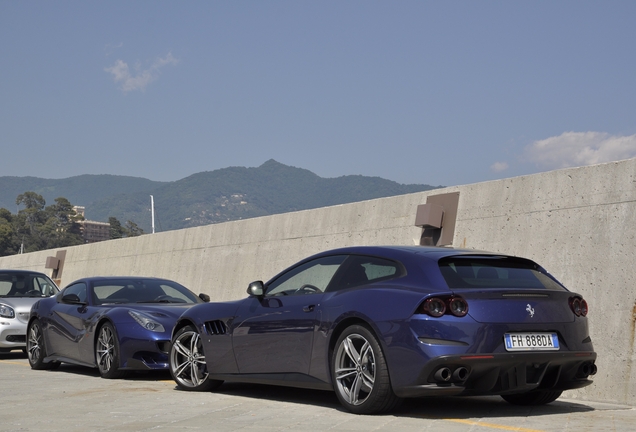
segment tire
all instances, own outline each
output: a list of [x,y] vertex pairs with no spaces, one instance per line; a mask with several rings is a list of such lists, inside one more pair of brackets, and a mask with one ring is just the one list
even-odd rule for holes
[[544,405],[552,402],[561,397],[562,391],[535,390],[530,392],[519,394],[502,395],[501,397],[510,404],[516,405],[529,406]]
[[339,401],[350,412],[358,414],[377,414],[387,412],[395,408],[401,403],[401,399],[396,396],[392,390],[387,366],[385,358],[377,339],[369,329],[360,325],[354,325],[345,329],[338,339],[333,353],[331,362],[332,380]]
[[95,356],[97,367],[102,378],[109,379],[117,379],[125,376],[127,372],[119,370],[120,354],[118,339],[114,327],[110,322],[106,322],[98,329],[98,336],[95,345]]
[[170,373],[180,389],[188,391],[208,391],[218,387],[223,383],[223,381],[210,379],[208,372],[203,345],[200,336],[196,329],[192,326],[185,326],[176,333],[172,341],[169,359],[169,365]]
[[47,355],[41,324],[38,319],[34,319],[29,325],[27,331],[26,349],[29,363],[32,369],[37,370],[45,370],[50,368],[50,364],[43,362]]

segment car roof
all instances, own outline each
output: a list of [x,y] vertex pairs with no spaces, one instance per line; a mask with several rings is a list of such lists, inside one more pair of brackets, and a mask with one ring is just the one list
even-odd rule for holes
[[94,276],[90,277],[86,277],[78,279],[68,284],[67,286],[70,285],[81,282],[109,281],[112,280],[123,280],[121,279],[130,280],[147,280],[166,281],[175,282],[169,279],[153,277],[137,276]]
[[19,275],[29,275],[33,274],[45,276],[48,278],[50,278],[49,276],[41,272],[29,270],[13,269],[0,269],[0,274]]
[[381,255],[381,256],[397,258],[407,256],[420,255],[424,255],[428,258],[436,260],[449,256],[464,255],[508,256],[507,255],[498,253],[471,249],[457,249],[449,247],[421,246],[410,246],[389,245],[385,246],[353,246],[329,250],[320,253],[314,256],[341,254]]

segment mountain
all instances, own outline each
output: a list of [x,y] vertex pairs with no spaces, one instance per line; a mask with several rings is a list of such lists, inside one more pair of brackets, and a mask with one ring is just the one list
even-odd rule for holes
[[84,175],[58,180],[43,179],[32,177],[0,177],[0,206],[16,213],[15,199],[18,195],[27,191],[33,191],[43,196],[48,204],[52,204],[55,198],[62,196],[66,198],[74,205],[86,206],[86,219],[106,222],[111,215],[124,223],[131,219],[147,232],[151,231],[150,194],[154,197],[155,207],[156,231],[163,231],[334,205],[429,190],[441,187],[419,184],[405,185],[377,177],[354,175],[331,178],[322,178],[308,170],[284,165],[272,159],[255,168],[233,167],[198,173],[174,182],[158,182],[132,177],[105,175]]

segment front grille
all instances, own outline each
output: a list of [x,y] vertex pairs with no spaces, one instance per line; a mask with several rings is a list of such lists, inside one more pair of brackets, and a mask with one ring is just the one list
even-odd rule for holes
[[205,323],[205,328],[208,334],[213,335],[221,335],[226,334],[227,330],[227,328],[224,322],[220,320],[217,320],[213,321],[209,321]]
[[26,343],[26,335],[9,335],[5,338],[8,342],[19,343]]

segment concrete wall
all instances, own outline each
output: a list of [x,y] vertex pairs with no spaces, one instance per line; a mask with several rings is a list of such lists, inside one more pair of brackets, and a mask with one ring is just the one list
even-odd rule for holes
[[[459,206],[453,246],[494,251],[527,257],[538,261],[567,286],[585,297],[590,306],[591,336],[599,356],[595,384],[582,390],[567,392],[568,397],[636,405],[636,379],[634,346],[636,311],[636,293],[633,289],[636,223],[636,158],[624,161],[552,172],[311,210],[142,236],[68,248],[62,278],[62,286],[80,277],[94,275],[147,275],[165,277],[178,281],[195,291],[209,293],[214,300],[243,298],[248,283],[257,279],[266,280],[287,266],[308,255],[327,249],[350,245],[418,244],[421,230],[413,225],[417,206],[426,202],[427,195],[460,191]],[[25,268],[48,272],[44,267],[47,256],[55,256],[56,250],[0,258],[0,268]]]

